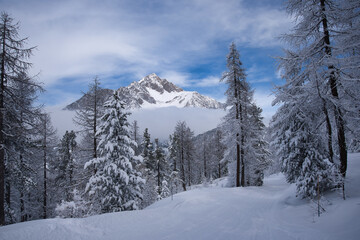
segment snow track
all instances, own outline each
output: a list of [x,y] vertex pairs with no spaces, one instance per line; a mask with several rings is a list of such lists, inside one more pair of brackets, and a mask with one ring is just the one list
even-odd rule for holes
[[295,186],[287,184],[282,174],[273,175],[265,179],[265,184],[261,187],[233,188],[223,188],[215,186],[204,188],[198,188],[175,195],[173,199],[169,198],[160,201],[141,211],[114,213],[80,219],[55,219],[41,220],[0,227],[0,239],[12,240],[39,239],[59,240],[64,239],[88,240],[97,239],[153,239],[160,240],[167,239],[171,240],[202,239],[207,239],[276,240],[297,240],[302,239],[306,240],[357,239],[360,234],[359,224],[360,220],[360,154],[351,154],[349,161],[349,168],[347,180],[347,193],[348,197],[345,202],[339,192],[328,194],[327,199],[333,204],[324,206],[326,210],[319,219],[310,202],[295,197]]

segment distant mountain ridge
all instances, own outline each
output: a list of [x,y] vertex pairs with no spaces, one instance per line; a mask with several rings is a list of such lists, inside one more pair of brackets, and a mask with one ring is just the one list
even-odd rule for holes
[[[128,87],[121,87],[117,90],[128,109],[151,108],[157,108],[174,106],[179,108],[188,107],[194,107],[214,109],[224,108],[224,104],[217,101],[210,97],[202,95],[195,91],[186,91],[165,79],[161,79],[154,72],[138,81],[134,81]],[[81,107],[86,101],[86,94],[83,97],[65,107],[66,110],[75,110]],[[100,93],[101,98],[107,99],[112,94],[113,90],[107,89],[102,89]]]

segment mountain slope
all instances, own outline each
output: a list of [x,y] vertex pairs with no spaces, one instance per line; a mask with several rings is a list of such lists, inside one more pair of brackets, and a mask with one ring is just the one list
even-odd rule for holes
[[349,168],[346,187],[348,195],[347,201],[342,200],[341,195],[337,193],[328,194],[327,198],[333,204],[324,204],[326,211],[319,219],[316,215],[316,210],[313,204],[295,197],[295,186],[287,184],[282,173],[265,178],[265,185],[261,187],[233,188],[223,188],[219,186],[224,182],[218,181],[207,188],[199,186],[195,189],[181,193],[158,202],[144,210],[106,214],[80,219],[54,219],[40,220],[0,227],[0,239],[14,240],[37,239],[52,240],[69,239],[84,239],[88,240],[97,239],[171,239],[175,240],[179,239],[263,239],[286,240],[290,239],[323,240],[341,239],[352,240],[358,239],[360,232],[358,225],[360,218],[360,191],[358,187],[360,183],[360,153],[349,155]]
[[[169,107],[173,106],[181,108],[186,107],[195,107],[215,109],[221,108],[225,105],[209,97],[200,94],[194,91],[185,91],[165,79],[162,79],[153,73],[136,82],[136,81],[125,87],[121,87],[117,90],[120,94],[127,107],[131,109],[144,108],[154,108]],[[86,100],[86,95],[75,102],[67,106],[65,109],[72,110],[82,106],[81,104]],[[103,89],[104,95],[108,97],[112,91],[108,89]]]
[[[85,94],[85,95],[76,101],[68,105],[63,109],[66,110],[76,110],[86,105],[86,102],[88,102],[89,96],[90,95]],[[113,90],[109,89],[100,89],[98,94],[99,94],[98,98],[101,103],[105,102],[113,92]]]

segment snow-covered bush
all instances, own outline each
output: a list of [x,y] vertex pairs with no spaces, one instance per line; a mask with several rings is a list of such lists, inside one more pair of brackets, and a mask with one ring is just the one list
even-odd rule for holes
[[67,201],[61,200],[63,201],[59,204],[58,204],[55,210],[57,216],[64,218],[78,218],[82,217],[87,216],[88,210],[88,208],[86,202],[81,196],[78,190],[74,188],[73,193],[73,201]]

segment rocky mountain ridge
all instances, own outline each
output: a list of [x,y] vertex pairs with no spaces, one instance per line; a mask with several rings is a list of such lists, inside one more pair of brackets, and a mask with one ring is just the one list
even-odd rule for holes
[[[194,107],[214,109],[223,108],[224,104],[217,101],[210,97],[202,95],[195,91],[186,91],[165,79],[161,79],[154,72],[138,81],[134,81],[128,87],[121,87],[117,90],[128,109],[151,108],[155,108],[175,106],[179,108],[188,107]],[[82,106],[86,100],[86,93],[83,97],[64,108],[68,110],[76,110]],[[102,98],[108,98],[114,90],[102,89],[100,93]]]

